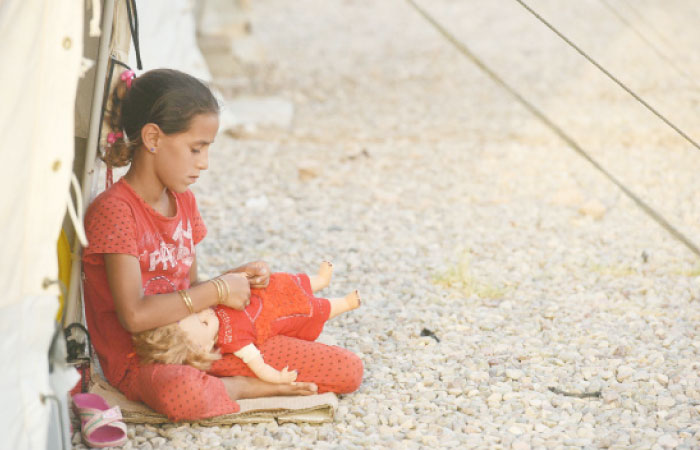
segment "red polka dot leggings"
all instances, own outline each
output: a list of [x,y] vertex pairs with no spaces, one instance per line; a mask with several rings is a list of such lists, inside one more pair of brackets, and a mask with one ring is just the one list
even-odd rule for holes
[[[313,341],[308,341],[290,337],[280,335],[269,338],[259,349],[265,362],[279,371],[286,366],[291,370],[297,370],[298,374],[297,381],[304,382],[313,382],[318,385],[319,393],[327,392],[344,393],[353,392],[359,387],[363,373],[363,365],[361,360],[353,353],[343,348],[335,346],[330,346]],[[231,376],[240,375],[252,377],[256,376],[241,359],[231,354],[225,354],[222,359],[214,362],[209,373],[218,376]]]
[[[189,421],[238,412],[239,405],[228,397],[224,384],[218,377],[237,376],[255,376],[236,355],[226,354],[221,360],[215,361],[208,374],[189,366],[154,364],[136,367],[129,371],[118,387],[129,399],[143,402],[156,411],[166,415],[172,421]],[[266,363],[279,370],[286,366],[298,372],[297,381],[317,383],[320,392],[348,393],[355,391],[361,383],[363,372],[363,362],[353,353],[343,348],[285,336],[274,336],[261,345],[259,349]]]

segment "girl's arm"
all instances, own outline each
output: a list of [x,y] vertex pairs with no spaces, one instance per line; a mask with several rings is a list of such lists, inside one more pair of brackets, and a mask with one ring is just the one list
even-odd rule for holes
[[242,359],[245,364],[250,368],[259,379],[272,383],[283,384],[294,382],[298,376],[297,371],[288,371],[286,366],[281,372],[271,366],[265,363],[258,349],[253,344],[248,344],[233,354]]
[[[139,263],[136,257],[126,254],[104,254],[105,266],[109,288],[113,298],[118,317],[123,327],[132,334],[170,324],[182,319],[191,313],[178,292],[164,294],[144,295],[142,286],[141,271]],[[229,274],[221,277],[229,285],[229,297],[222,303],[237,309],[243,309],[248,301],[250,293],[248,283],[244,276]],[[216,287],[213,283],[201,283],[187,290],[192,300],[193,311],[197,312],[218,303],[218,293]]]
[[190,286],[193,287],[198,284],[200,284],[200,281],[198,279],[198,268],[196,254],[193,257],[193,261],[189,272]]

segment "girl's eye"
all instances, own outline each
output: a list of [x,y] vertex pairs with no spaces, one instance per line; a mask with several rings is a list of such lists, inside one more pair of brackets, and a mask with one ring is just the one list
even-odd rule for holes
[[200,153],[201,151],[201,149],[198,149],[194,148],[190,150],[194,153]]

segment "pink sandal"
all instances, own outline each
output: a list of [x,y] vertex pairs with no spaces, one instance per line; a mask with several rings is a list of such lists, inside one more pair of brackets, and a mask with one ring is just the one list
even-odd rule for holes
[[121,421],[122,417],[119,405],[111,408],[102,397],[96,394],[88,393],[79,393],[72,397],[74,409],[81,421],[81,430],[82,438],[85,444],[91,447],[99,448],[116,446],[120,446],[126,443],[127,439],[127,426]]

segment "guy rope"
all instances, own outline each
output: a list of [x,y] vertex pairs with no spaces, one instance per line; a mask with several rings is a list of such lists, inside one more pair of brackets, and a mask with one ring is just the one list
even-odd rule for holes
[[671,67],[682,77],[692,84],[694,88],[698,89],[700,87],[691,74],[684,70],[669,56],[633,25],[623,14],[610,4],[608,0],[600,0],[603,6],[622,23],[627,27],[641,40],[660,58],[666,62]]

